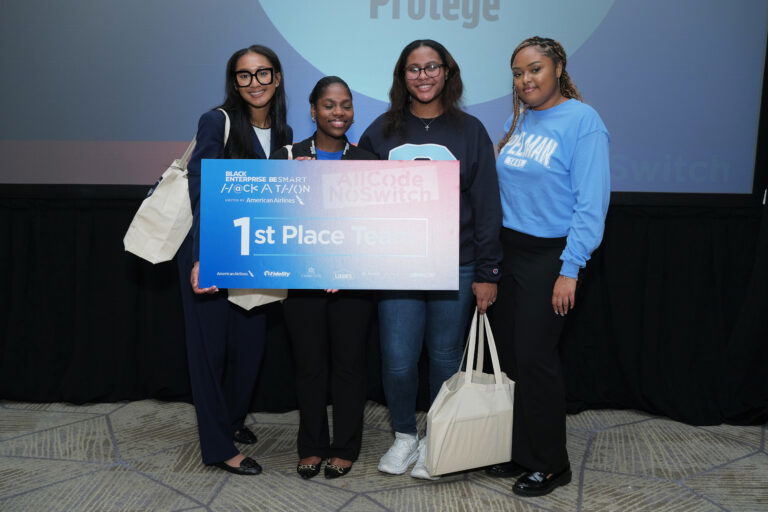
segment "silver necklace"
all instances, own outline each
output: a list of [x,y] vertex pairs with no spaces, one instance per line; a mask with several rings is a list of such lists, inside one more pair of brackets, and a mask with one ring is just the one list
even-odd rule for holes
[[413,116],[415,117],[424,125],[425,131],[429,132],[428,131],[431,124],[438,119],[438,117],[432,118],[429,122],[425,122],[424,119],[421,118],[417,116]]

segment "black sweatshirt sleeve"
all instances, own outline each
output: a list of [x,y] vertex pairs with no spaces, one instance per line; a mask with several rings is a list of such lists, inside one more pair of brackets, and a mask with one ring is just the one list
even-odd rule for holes
[[288,155],[287,151],[285,147],[282,147],[277,149],[273,152],[269,158],[269,159],[273,160],[280,159],[288,159]]
[[500,240],[500,231],[502,220],[502,215],[498,182],[495,165],[495,157],[492,143],[484,127],[476,120],[477,125],[474,134],[477,159],[473,163],[470,172],[472,180],[469,190],[469,195],[474,223],[475,273],[475,282],[498,282],[500,278],[500,265],[502,257],[502,252]]
[[381,155],[375,150],[371,135],[372,132],[376,130],[375,126],[378,124],[375,120],[364,132],[360,138],[358,142],[358,147],[375,155],[378,160],[383,159]]

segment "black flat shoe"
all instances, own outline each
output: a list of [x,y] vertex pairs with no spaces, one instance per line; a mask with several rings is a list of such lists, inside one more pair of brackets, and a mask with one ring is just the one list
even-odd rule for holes
[[238,475],[259,475],[262,471],[262,467],[254,460],[249,457],[245,457],[241,462],[239,467],[230,466],[224,462],[214,463],[213,466]]
[[486,468],[485,473],[486,475],[497,478],[511,478],[521,476],[526,470],[521,466],[513,461],[509,461],[509,462],[497,464]]
[[301,477],[303,479],[310,479],[314,477],[319,474],[322,465],[322,461],[315,464],[297,464],[297,472]]
[[525,496],[542,496],[548,494],[556,488],[568,484],[573,476],[569,465],[566,468],[556,473],[548,474],[541,472],[528,472],[518,479],[513,487],[513,492],[518,495]]
[[243,444],[255,444],[257,441],[257,437],[249,428],[244,426],[240,429],[236,431],[233,436],[233,441]]
[[347,474],[351,471],[352,465],[344,467],[329,463],[326,463],[324,471],[324,475],[326,479],[333,479],[338,478]]

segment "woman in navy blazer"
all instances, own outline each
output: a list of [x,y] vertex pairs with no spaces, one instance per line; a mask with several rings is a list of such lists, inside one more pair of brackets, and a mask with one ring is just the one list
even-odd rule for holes
[[[220,290],[215,286],[199,288],[199,211],[201,160],[205,158],[267,158],[272,150],[292,142],[292,130],[287,124],[283,76],[280,61],[271,49],[257,44],[235,52],[227,63],[225,87],[226,99],[218,109],[204,113],[199,120],[196,147],[188,166],[188,184],[194,219],[193,225],[177,256],[180,277],[191,385],[197,420],[203,462],[236,474],[255,475],[262,471],[257,461],[243,455],[234,443],[253,444],[257,437],[244,425],[265,345],[265,315],[256,310],[247,311],[229,302],[226,290]],[[224,143],[225,115],[220,109],[226,111],[231,123],[228,139]]]

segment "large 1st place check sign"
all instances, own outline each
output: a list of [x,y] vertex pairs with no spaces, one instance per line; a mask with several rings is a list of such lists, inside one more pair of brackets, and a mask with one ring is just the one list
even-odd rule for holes
[[454,290],[458,288],[459,203],[459,163],[455,161],[364,161],[202,160],[200,267],[201,285],[226,288],[361,289],[401,289]]

